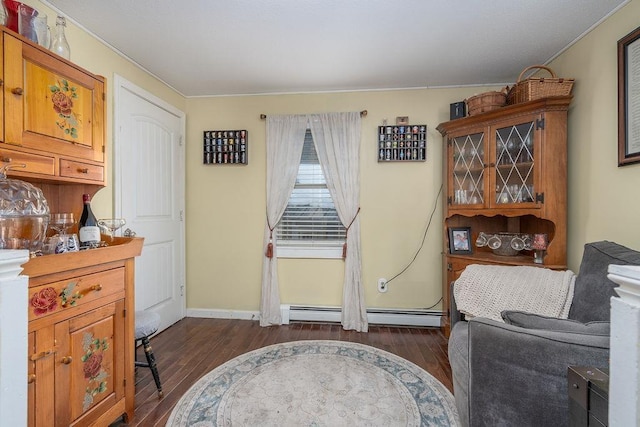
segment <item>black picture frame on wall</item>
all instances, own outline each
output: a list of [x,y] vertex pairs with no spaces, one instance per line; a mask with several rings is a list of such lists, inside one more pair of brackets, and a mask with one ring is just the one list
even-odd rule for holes
[[640,26],[617,42],[618,66],[618,166],[624,166],[640,162],[640,109],[637,102],[640,97]]
[[471,227],[451,227],[448,229],[449,241],[449,251],[451,255],[460,254],[468,254],[472,253],[471,234]]

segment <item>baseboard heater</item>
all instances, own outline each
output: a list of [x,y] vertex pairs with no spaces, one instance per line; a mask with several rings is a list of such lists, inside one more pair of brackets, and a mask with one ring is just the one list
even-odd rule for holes
[[[406,326],[416,326],[439,327],[442,312],[437,310],[413,309],[397,309],[371,308],[367,310],[367,316],[369,324],[376,324]],[[287,324],[293,321],[332,322],[340,323],[341,319],[341,307],[319,306],[281,305],[282,319],[283,323]]]

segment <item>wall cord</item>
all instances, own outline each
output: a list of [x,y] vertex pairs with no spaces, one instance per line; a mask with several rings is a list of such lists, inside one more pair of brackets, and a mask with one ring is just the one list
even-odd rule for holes
[[[432,210],[426,227],[420,245],[412,259],[401,271],[386,281],[386,285],[401,275],[408,270],[410,266],[414,263],[422,249],[424,245],[428,231],[429,231],[433,217],[437,208],[443,188],[443,184],[441,184]],[[438,301],[431,306],[424,309],[430,309],[434,307],[441,302],[443,298],[441,297]]]

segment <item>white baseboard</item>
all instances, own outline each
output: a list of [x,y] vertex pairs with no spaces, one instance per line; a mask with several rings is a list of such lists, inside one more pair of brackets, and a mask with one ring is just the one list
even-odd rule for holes
[[[435,310],[411,309],[395,309],[371,308],[366,311],[369,324],[374,324],[406,326],[439,327],[442,312]],[[292,321],[326,322],[341,323],[341,307],[311,306],[281,305],[282,322],[287,325]],[[245,311],[214,309],[187,309],[186,317],[252,320],[259,320],[260,316],[258,311]]]
[[[439,327],[442,315],[441,311],[435,310],[413,309],[401,309],[369,308],[367,311],[367,319],[370,324],[376,324],[406,326],[416,326]],[[328,322],[341,322],[341,307],[311,306],[281,305],[282,320],[283,324],[287,324],[291,321],[305,321]]]
[[236,319],[245,320],[259,320],[260,316],[258,311],[240,311],[234,310],[212,309],[187,309],[186,314],[187,317],[202,318]]

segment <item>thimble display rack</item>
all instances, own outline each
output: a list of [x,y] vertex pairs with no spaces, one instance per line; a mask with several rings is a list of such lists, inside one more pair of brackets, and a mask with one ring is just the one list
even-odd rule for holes
[[427,125],[398,125],[390,126],[378,126],[378,162],[422,162],[426,161],[426,139]]
[[248,132],[245,130],[213,130],[209,131],[204,131],[203,156],[203,164],[248,164]]

